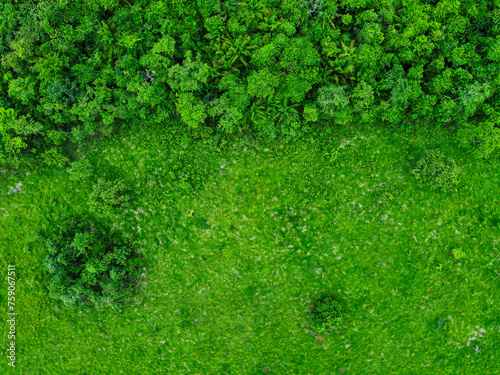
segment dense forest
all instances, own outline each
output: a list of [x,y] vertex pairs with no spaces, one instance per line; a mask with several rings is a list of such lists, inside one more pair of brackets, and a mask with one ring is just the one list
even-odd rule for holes
[[498,0],[479,1],[317,0],[214,0],[122,1],[118,0],[36,1],[4,0],[0,6],[1,91],[0,96],[0,159],[2,164],[17,165],[39,159],[48,164],[61,164],[67,160],[61,145],[68,141],[78,143],[97,134],[106,135],[137,122],[162,124],[178,119],[193,137],[222,139],[241,137],[266,141],[299,139],[320,126],[358,122],[375,127],[387,126],[396,131],[417,131],[426,126],[449,128],[455,135],[456,144],[479,157],[489,156],[499,145],[500,23],[500,4]]

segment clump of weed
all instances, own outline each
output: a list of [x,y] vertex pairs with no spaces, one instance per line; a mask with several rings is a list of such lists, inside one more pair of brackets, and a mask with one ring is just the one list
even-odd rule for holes
[[334,330],[338,330],[342,325],[342,320],[341,305],[334,298],[330,296],[326,296],[318,301],[316,305],[312,311],[312,327],[315,332],[319,334],[326,331]]
[[416,167],[413,171],[414,175],[424,183],[430,185],[431,188],[436,190],[439,189],[445,191],[449,190],[457,185],[460,172],[460,168],[456,164],[454,160],[450,158],[446,158],[442,152],[438,150],[428,151],[426,156],[418,161]]
[[118,307],[122,299],[133,286],[133,280],[137,277],[139,268],[139,258],[131,245],[115,233],[110,233],[104,228],[87,220],[79,218],[70,218],[62,222],[46,240],[47,246],[49,252],[44,261],[45,266],[50,273],[49,296],[61,300],[65,305],[69,306],[88,301],[92,304],[99,307]]
[[452,250],[453,257],[457,260],[462,260],[460,259],[466,258],[467,255],[466,254],[462,249],[458,248]]

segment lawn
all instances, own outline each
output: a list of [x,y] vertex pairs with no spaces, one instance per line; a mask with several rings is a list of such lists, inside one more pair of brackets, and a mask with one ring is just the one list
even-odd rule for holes
[[[74,160],[86,157],[94,167],[94,177],[80,181],[69,181],[67,169],[37,168],[0,172],[0,240],[2,272],[7,273],[7,264],[16,264],[17,366],[12,370],[3,359],[1,373],[26,374],[487,374],[499,373],[500,339],[500,252],[499,159],[475,160],[457,151],[445,133],[401,135],[380,129],[324,129],[306,141],[262,147],[239,143],[220,145],[170,136],[158,129],[139,129],[92,140],[71,151]],[[47,295],[49,276],[42,263],[47,251],[40,233],[49,233],[54,223],[69,215],[88,213],[87,198],[97,177],[123,178],[132,189],[131,200],[115,211],[105,224],[131,238],[146,259],[135,298],[119,310],[64,306]],[[435,190],[415,178],[411,171],[425,150],[438,148],[461,167],[459,186],[449,191]],[[333,295],[342,306],[343,320],[341,329],[319,334],[311,329],[311,310],[322,296]],[[7,281],[2,276],[1,301],[6,301]],[[6,319],[2,319],[1,332],[7,331]],[[7,347],[7,336],[2,334],[2,347]]]

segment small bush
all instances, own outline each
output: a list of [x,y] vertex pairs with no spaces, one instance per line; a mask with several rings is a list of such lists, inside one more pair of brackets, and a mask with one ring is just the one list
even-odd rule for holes
[[456,260],[461,260],[462,258],[466,258],[466,254],[460,249],[453,249],[452,252],[453,255]]
[[328,296],[320,300],[315,307],[312,312],[312,327],[314,331],[318,334],[326,331],[333,330],[338,330],[342,325],[341,305],[333,298]]
[[68,168],[68,172],[70,175],[70,180],[79,180],[87,178],[91,176],[92,174],[92,167],[88,159],[83,159],[72,163],[70,168]]
[[87,302],[99,307],[118,307],[121,301],[132,288],[139,269],[139,259],[134,252],[131,245],[116,235],[101,228],[95,227],[93,223],[83,219],[71,218],[62,223],[46,241],[49,253],[44,260],[44,264],[51,276],[49,288],[49,295],[64,302],[65,305],[70,306],[80,303]]
[[436,189],[449,190],[458,184],[458,180],[460,169],[456,164],[454,160],[447,158],[438,150],[427,152],[427,156],[417,162],[417,168],[413,171],[414,175],[424,183],[429,184],[432,189]]
[[196,227],[197,227],[201,229],[209,229],[210,227],[210,226],[205,218],[197,218],[195,222]]
[[127,191],[127,186],[123,180],[109,181],[101,177],[93,186],[93,190],[89,197],[89,201],[90,211],[99,216],[111,216],[114,208],[129,200],[131,198],[123,192]]

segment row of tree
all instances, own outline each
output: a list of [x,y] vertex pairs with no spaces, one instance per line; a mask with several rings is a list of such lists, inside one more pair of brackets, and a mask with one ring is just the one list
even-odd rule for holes
[[500,105],[498,88],[500,83],[500,0],[227,0],[102,0],[51,0],[37,1],[5,0],[0,5],[0,137],[0,163],[16,164],[23,159],[58,154],[58,147],[67,140],[80,142],[89,136],[138,121],[168,125],[169,121],[181,121],[189,132],[204,129],[209,133],[232,134],[250,134],[270,140],[299,138],[321,124],[363,123],[375,126],[388,125],[396,129],[417,129],[422,126],[452,126],[460,143],[483,156],[490,155],[500,144]]

